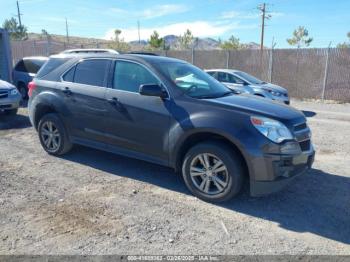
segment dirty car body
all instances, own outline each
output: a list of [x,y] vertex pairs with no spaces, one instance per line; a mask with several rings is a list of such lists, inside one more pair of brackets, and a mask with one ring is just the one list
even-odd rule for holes
[[[259,97],[236,94],[201,70],[183,61],[159,56],[98,54],[70,55],[61,54],[51,57],[49,62],[40,71],[34,80],[30,91],[29,108],[30,120],[39,133],[45,150],[53,154],[63,153],[45,148],[45,123],[57,123],[57,132],[63,129],[61,139],[70,144],[79,144],[170,167],[183,173],[186,184],[192,193],[205,200],[215,202],[226,200],[239,192],[243,178],[250,180],[250,191],[253,196],[262,195],[278,191],[293,179],[311,167],[315,154],[305,116],[299,111],[291,107]],[[101,72],[101,81],[97,82],[93,76],[83,76],[91,72]],[[235,193],[229,192],[221,191],[230,186],[235,188]],[[220,172],[210,170],[219,166]],[[95,64],[92,71],[87,67]],[[230,174],[226,181],[225,174]]]

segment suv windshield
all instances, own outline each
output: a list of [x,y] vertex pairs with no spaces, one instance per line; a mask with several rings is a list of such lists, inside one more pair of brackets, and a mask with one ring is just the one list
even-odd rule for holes
[[203,71],[196,67],[190,64],[178,62],[164,62],[159,64],[158,69],[175,83],[176,86],[180,89],[186,94],[194,98],[212,98],[221,97],[227,95],[232,94],[232,91]]
[[252,84],[258,84],[256,85],[266,84],[266,82],[264,82],[261,80],[255,77],[244,72],[238,71],[236,72],[235,73],[235,74],[247,81],[251,83]]

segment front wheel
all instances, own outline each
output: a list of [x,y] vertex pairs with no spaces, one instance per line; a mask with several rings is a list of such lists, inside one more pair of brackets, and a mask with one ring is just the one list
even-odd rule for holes
[[42,146],[47,153],[54,155],[62,155],[68,152],[72,148],[72,144],[61,120],[58,115],[54,113],[50,113],[42,117],[39,123],[38,130],[39,138]]
[[199,143],[191,148],[185,156],[182,167],[182,174],[187,187],[197,197],[206,201],[213,202],[221,202],[229,200],[239,193],[242,187],[244,172],[242,166],[241,159],[238,154],[222,143],[215,142]]

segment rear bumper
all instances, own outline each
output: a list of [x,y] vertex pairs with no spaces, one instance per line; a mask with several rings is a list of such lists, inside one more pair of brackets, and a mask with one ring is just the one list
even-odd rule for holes
[[296,178],[306,173],[311,168],[314,161],[315,152],[312,146],[309,151],[296,155],[277,155],[265,156],[264,159],[266,169],[261,171],[261,173],[268,172],[270,179],[268,180],[258,180],[250,179],[250,192],[251,196],[261,196],[277,192],[281,190],[289,184]]

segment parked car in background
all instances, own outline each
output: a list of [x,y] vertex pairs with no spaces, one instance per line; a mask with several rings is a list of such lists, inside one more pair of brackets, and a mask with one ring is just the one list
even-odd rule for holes
[[29,113],[30,121],[37,130],[40,142],[45,151],[53,155],[63,155],[71,149],[73,144],[79,144],[167,166],[182,172],[184,180],[189,190],[198,197],[207,201],[217,202],[228,200],[240,192],[244,180],[250,181],[251,195],[260,195],[278,191],[296,177],[311,167],[314,157],[314,150],[311,141],[311,134],[303,113],[291,107],[264,99],[237,94],[198,68],[186,62],[168,57],[130,54],[124,55],[105,54],[63,55],[52,56],[33,81],[29,83]]
[[288,92],[285,88],[269,83],[263,81],[249,74],[242,71],[237,70],[225,69],[213,69],[209,70],[204,70],[209,74],[220,82],[221,82],[231,89],[239,93],[245,93],[259,96],[287,104],[291,104],[290,103]]
[[0,111],[6,112],[4,113],[6,114],[15,115],[17,112],[20,105],[21,98],[20,94],[15,86],[7,82],[0,79]]
[[72,49],[66,50],[60,53],[63,54],[72,54],[89,53],[104,53],[119,54],[119,52],[115,50],[111,49],[107,49],[91,48],[82,49],[84,48],[80,49]]
[[22,99],[26,99],[28,97],[27,92],[28,92],[28,88],[27,87],[29,82],[34,78],[36,74],[44,63],[48,60],[48,57],[44,57],[37,56],[33,57],[25,57],[17,62],[17,63],[14,68],[12,73],[13,79],[13,83],[17,88],[21,95]]

